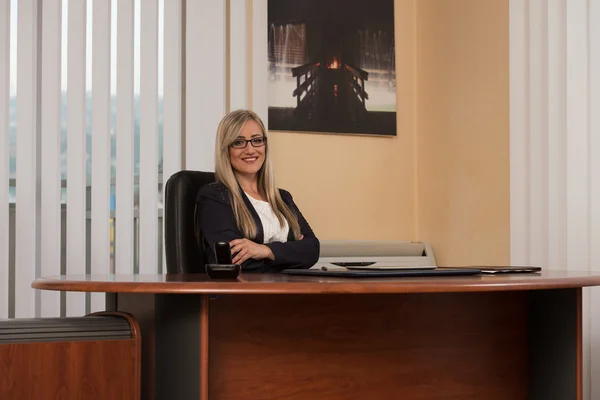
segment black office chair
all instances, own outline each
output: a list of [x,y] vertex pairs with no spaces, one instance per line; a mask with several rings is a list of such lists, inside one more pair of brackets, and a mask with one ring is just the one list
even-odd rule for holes
[[199,190],[202,186],[215,181],[215,173],[207,172],[183,170],[172,175],[168,180],[165,186],[164,220],[165,228],[165,252],[167,273],[204,273],[205,257],[199,245],[200,233],[196,233],[195,224],[196,197]]

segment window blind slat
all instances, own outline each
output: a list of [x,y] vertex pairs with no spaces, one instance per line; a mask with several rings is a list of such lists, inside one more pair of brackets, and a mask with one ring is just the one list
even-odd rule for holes
[[18,2],[17,39],[17,95],[16,170],[15,261],[15,317],[20,318],[35,317],[39,316],[39,291],[32,290],[31,283],[40,274],[40,243],[39,234],[40,230],[39,215],[40,210],[38,169],[39,111],[38,102],[39,84],[38,67],[38,0],[22,0]]
[[[565,151],[566,147],[565,116],[566,77],[565,18],[565,0],[556,0],[548,4],[548,51],[547,55],[548,81],[548,94],[547,98],[548,106],[548,181],[548,268],[562,270],[566,265],[566,245],[567,240],[566,231],[566,158]],[[564,245],[555,245],[559,243]]]
[[[67,226],[67,241],[66,270],[67,274],[84,274],[86,269],[86,183],[86,64],[87,0],[69,0],[68,7],[68,37],[67,42],[68,50],[67,71],[68,69],[67,88]],[[85,293],[68,292],[66,300],[66,316],[79,316],[85,314]]]
[[567,162],[567,234],[569,239],[567,245],[567,264],[570,269],[588,270],[589,266],[589,251],[590,247],[589,232],[589,160],[588,152],[589,144],[587,96],[589,83],[588,78],[588,50],[587,46],[588,34],[587,25],[581,22],[587,20],[587,0],[568,0],[566,35],[567,50],[566,55],[566,126],[569,137],[569,145],[566,152]]
[[536,265],[547,265],[548,244],[547,239],[548,226],[547,221],[548,200],[547,196],[548,184],[547,157],[548,142],[547,138],[548,120],[548,113],[547,102],[541,101],[548,98],[547,84],[548,70],[547,64],[548,40],[547,22],[548,8],[545,0],[529,0],[529,31],[530,43],[529,66],[529,107],[530,111],[529,126],[530,135],[529,140],[530,180],[529,193],[530,209],[529,215],[530,221],[530,235],[529,239],[530,253],[530,263]]
[[[600,238],[600,156],[600,116],[598,112],[600,104],[600,0],[589,0],[589,85],[590,91],[589,96],[590,124],[589,129],[590,179],[590,239],[592,243],[590,250],[590,269],[600,272],[600,247],[594,243]],[[600,338],[600,317],[598,311],[600,300],[600,291],[597,287],[589,289],[591,293],[588,297],[590,313],[590,351],[586,354],[584,359],[591,371],[589,375],[591,379],[584,380],[584,389],[589,381],[588,394],[590,398],[599,398],[600,390],[597,384],[597,378],[600,374],[599,365],[597,361],[600,357],[600,350],[596,344]]]
[[[169,0],[164,2],[164,43],[169,44],[164,49],[164,68],[163,115],[163,186],[175,172],[182,169],[182,84],[182,5],[181,0]],[[165,252],[163,239],[163,271],[166,271],[166,262],[164,258]],[[163,238],[164,236],[164,223],[163,225]]]
[[[589,47],[588,4],[587,0],[568,0],[566,16],[566,131],[570,137],[566,150],[566,202],[567,222],[566,226],[567,242],[567,270],[589,270],[591,245],[590,234],[590,176],[589,105]],[[591,320],[590,305],[590,291],[584,287],[582,295],[583,308],[582,313],[582,339],[586,350],[590,345],[590,324]],[[582,363],[584,371],[589,371],[590,363],[590,351],[583,351]],[[583,384],[583,398],[589,398],[590,380],[586,379]]]
[[511,192],[510,199],[510,215],[511,223],[510,246],[510,260],[513,265],[529,264],[529,220],[528,216],[529,208],[529,171],[518,167],[528,163],[528,146],[529,128],[527,123],[526,106],[528,99],[529,78],[525,67],[528,62],[528,45],[527,40],[523,40],[527,33],[528,19],[527,2],[520,0],[510,0],[509,12],[510,26],[510,46],[509,67],[511,79],[510,102],[510,156],[511,160],[510,171]]
[[[93,5],[92,92],[92,160],[91,229],[91,273],[109,273],[110,257],[110,236],[109,226],[110,210],[109,206],[110,192],[110,91],[111,51],[111,1],[94,1]],[[104,295],[92,293],[91,298],[91,312],[105,309]]]
[[[62,18],[62,0],[45,0],[42,4],[42,45],[41,96],[41,198],[43,206],[41,210],[41,276],[47,276],[60,275],[61,251],[61,182],[60,159],[61,129],[61,60]],[[41,317],[60,317],[60,293],[53,291],[41,291]]]
[[133,274],[133,246],[134,198],[133,194],[134,180],[134,5],[134,0],[119,0],[117,14],[117,103],[116,126],[116,218],[115,241],[115,274]]
[[[230,50],[229,54],[230,76],[229,86],[230,90],[230,110],[243,109],[247,109],[248,99],[248,77],[247,30],[247,0],[231,0],[230,7],[230,21],[229,25],[230,29]],[[262,91],[263,97],[267,91]]]
[[158,0],[143,0],[141,9],[140,94],[140,196],[139,204],[140,216],[140,248],[139,269],[140,273],[156,273],[158,265],[158,117]]
[[9,119],[10,95],[10,6],[11,0],[0,0],[0,319],[8,318],[9,312],[9,207],[8,203],[9,197],[8,185],[9,177],[9,147],[10,123]]
[[268,33],[267,29],[268,23],[268,0],[253,0],[252,39],[253,44],[252,57],[252,108],[261,118],[266,128],[268,129],[268,100],[266,95],[268,82]]
[[[186,5],[186,73],[186,156],[185,160],[187,169],[206,171],[214,171],[214,147],[216,130],[220,121],[225,113],[225,96],[226,86],[225,67],[226,55],[225,28],[226,24],[225,11],[225,2],[216,2],[209,0],[187,0]],[[264,96],[264,90],[256,89]],[[263,29],[266,33],[266,24]]]
[[[592,174],[590,181],[590,188],[591,194],[590,198],[591,214],[590,218],[591,226],[590,228],[592,241],[600,239],[600,156],[600,115],[597,111],[593,111],[590,115],[590,146],[589,153],[594,156],[590,157],[590,170]],[[590,63],[589,67],[590,75],[590,99],[589,110],[600,110],[600,46],[600,0],[590,0],[590,43],[595,44],[590,49]],[[600,246],[594,245],[591,249],[591,257],[590,264],[594,270],[600,271]],[[596,328],[596,338],[600,333],[600,329]],[[600,296],[600,291],[595,288],[594,291]],[[600,323],[600,319],[596,318]]]

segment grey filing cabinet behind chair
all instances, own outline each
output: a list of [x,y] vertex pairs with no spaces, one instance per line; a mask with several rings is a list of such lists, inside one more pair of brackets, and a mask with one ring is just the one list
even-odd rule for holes
[[428,242],[408,241],[382,241],[354,240],[339,241],[333,240],[325,240],[321,242],[320,257],[317,264],[311,268],[320,268],[325,266],[328,268],[336,268],[338,263],[365,263],[367,267],[382,268],[423,268],[434,269],[437,265],[433,250]]

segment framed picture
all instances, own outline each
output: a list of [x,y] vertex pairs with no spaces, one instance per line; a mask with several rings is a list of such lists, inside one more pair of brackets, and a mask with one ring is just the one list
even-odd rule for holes
[[351,134],[396,135],[396,78],[394,24],[394,0],[268,0],[268,7],[268,122],[270,130]]

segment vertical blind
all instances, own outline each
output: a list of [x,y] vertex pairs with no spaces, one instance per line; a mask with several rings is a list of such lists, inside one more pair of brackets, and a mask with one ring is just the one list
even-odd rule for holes
[[[68,151],[66,157],[66,176],[68,183],[68,189],[66,193],[66,221],[66,231],[69,235],[65,235],[66,249],[65,271],[80,275],[86,273],[86,229],[87,225],[86,198],[86,136],[82,134],[86,129],[86,63],[83,57],[87,51],[87,14],[88,8],[86,0],[69,0],[67,4],[68,10],[66,44],[67,95],[66,100],[68,113],[66,122]],[[66,309],[66,316],[80,316],[86,312],[86,300],[83,293],[66,293],[66,303],[70,305]]]
[[206,152],[201,149],[213,149],[215,138],[214,131],[226,108],[226,44],[225,40],[226,34],[225,1],[211,2],[209,7],[205,0],[191,0],[186,2],[186,144],[186,169],[209,171],[214,168],[214,152]]
[[0,0],[0,115],[0,318],[7,318],[9,314],[9,295],[10,291],[9,268],[9,208],[8,204],[9,196],[8,184],[9,180],[9,175],[10,117],[9,111],[10,105],[10,34],[11,26],[10,21],[11,13],[10,0]]
[[39,276],[97,274],[161,273],[165,272],[162,216],[164,183],[174,173],[182,169],[214,171],[214,143],[217,124],[228,109],[253,108],[267,121],[267,0],[231,0],[214,2],[207,0],[0,0],[0,318],[80,315],[105,309],[103,294],[65,293],[32,290],[31,282]]
[[[600,99],[600,0],[510,0],[510,105],[511,263],[515,265],[531,264],[544,266],[552,270],[573,270],[600,271],[600,135],[600,115],[597,111]],[[582,327],[583,345],[583,399],[599,398],[600,367],[593,361],[599,359],[600,327],[600,289],[586,287],[583,291]]]
[[[15,267],[14,272],[15,286],[14,293],[16,318],[40,315],[40,293],[29,289],[31,282],[40,274],[41,242],[40,216],[41,206],[38,179],[41,154],[40,138],[41,132],[40,115],[40,83],[39,74],[40,42],[38,14],[42,13],[37,0],[19,0],[17,11],[17,71],[16,82],[18,93],[16,100],[16,125],[17,129],[16,148],[16,196],[15,225]],[[51,209],[51,203],[44,206]]]

